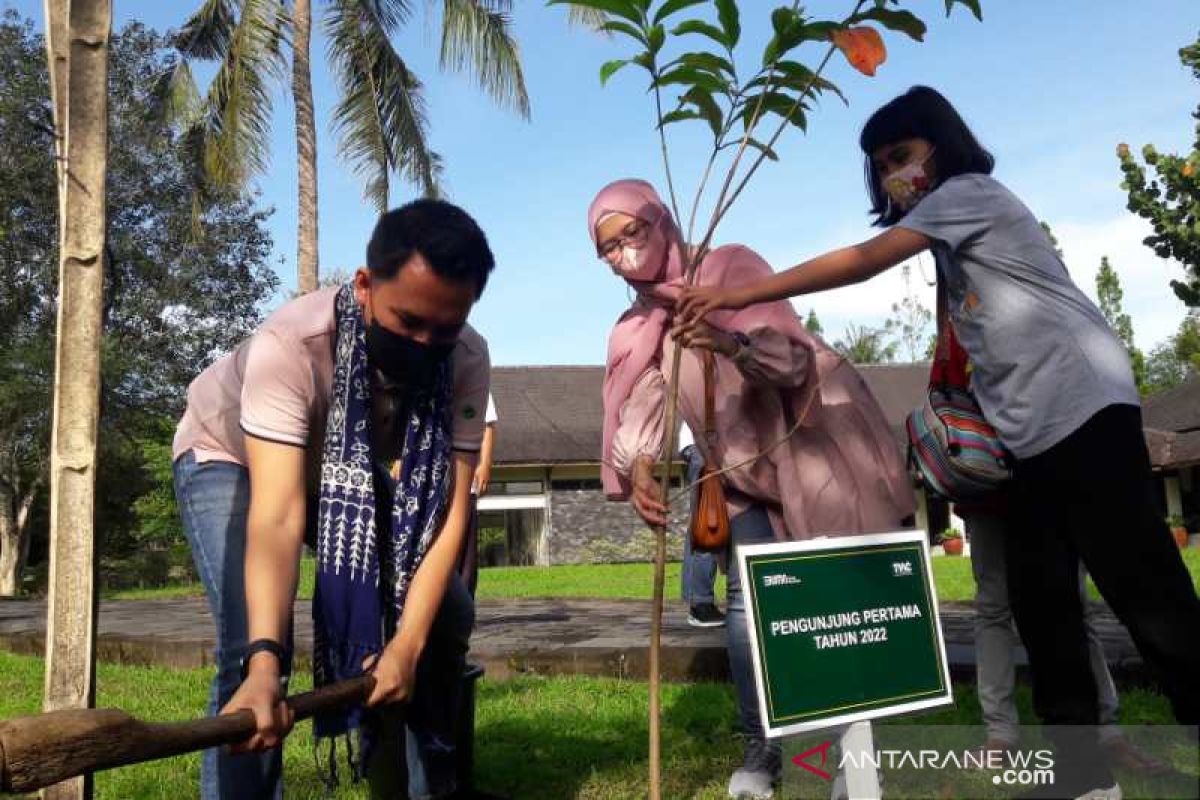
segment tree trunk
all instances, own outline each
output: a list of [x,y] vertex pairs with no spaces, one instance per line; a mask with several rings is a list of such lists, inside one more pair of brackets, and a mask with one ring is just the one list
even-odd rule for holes
[[298,290],[301,294],[317,290],[319,283],[316,137],[314,116],[310,56],[311,21],[311,0],[295,0],[293,11],[294,38],[293,43],[293,88],[295,111],[298,165],[298,249],[297,254]]
[[[47,27],[51,34],[65,28],[68,38],[65,81],[58,75],[62,66],[52,42],[50,54],[51,85],[66,86],[56,97],[56,129],[62,133],[66,177],[60,184],[60,271],[50,468],[50,564],[44,711],[88,707],[94,703],[94,673],[96,600],[94,531],[95,489],[106,222],[106,167],[108,123],[108,55],[111,26],[111,0],[46,0]],[[91,797],[91,779],[83,776],[46,789],[43,796],[54,800]]]
[[11,484],[0,477],[0,597],[11,597],[17,595],[20,570],[18,562],[21,548],[18,536],[14,493]]
[[0,597],[15,597],[20,591],[20,579],[26,563],[29,549],[29,538],[27,534],[27,524],[32,505],[40,488],[40,478],[22,494],[14,474],[0,476]]

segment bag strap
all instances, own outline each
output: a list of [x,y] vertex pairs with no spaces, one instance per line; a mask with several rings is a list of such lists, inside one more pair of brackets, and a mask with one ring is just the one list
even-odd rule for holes
[[701,356],[704,385],[704,434],[707,448],[711,453],[716,437],[715,408],[715,386],[716,382],[715,373],[716,369],[715,356],[711,350],[703,349]]
[[937,343],[935,349],[931,383],[938,388],[945,389],[949,379],[948,373],[950,358],[950,333],[948,307],[945,282],[940,266],[936,271],[936,315]]

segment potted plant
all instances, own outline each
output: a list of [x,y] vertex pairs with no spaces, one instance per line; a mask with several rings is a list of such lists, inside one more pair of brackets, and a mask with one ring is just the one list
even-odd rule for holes
[[962,554],[964,545],[962,533],[953,527],[948,527],[941,533],[941,544],[946,555],[953,556],[957,556]]
[[1188,542],[1188,531],[1181,515],[1169,515],[1166,520],[1169,527],[1178,547],[1185,548]]

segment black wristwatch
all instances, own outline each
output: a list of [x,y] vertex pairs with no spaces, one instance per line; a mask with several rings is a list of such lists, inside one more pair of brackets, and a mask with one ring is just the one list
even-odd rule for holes
[[249,644],[240,662],[240,670],[241,680],[245,681],[248,675],[250,659],[259,652],[271,652],[279,661],[282,684],[286,685],[291,669],[291,654],[284,646],[274,640],[266,639],[259,639]]

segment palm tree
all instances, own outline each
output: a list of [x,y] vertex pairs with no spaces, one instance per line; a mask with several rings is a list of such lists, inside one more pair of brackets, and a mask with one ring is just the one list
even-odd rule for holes
[[[309,51],[313,0],[205,0],[178,35],[179,61],[163,80],[169,110],[190,129],[203,185],[210,191],[242,191],[252,177],[263,172],[267,159],[273,81],[282,79],[288,45],[292,54],[292,90],[295,102],[299,185],[298,281],[302,293],[318,286],[316,136]],[[319,7],[322,28],[328,40],[328,58],[340,91],[333,119],[340,154],[363,180],[365,197],[381,212],[389,206],[393,174],[420,185],[427,196],[439,195],[442,161],[430,145],[423,85],[391,43],[392,38],[411,18],[412,0],[325,0]],[[441,0],[441,68],[472,73],[481,88],[497,102],[528,118],[529,102],[517,44],[511,33],[511,0]],[[193,59],[218,61],[219,68],[205,96],[201,98],[189,68]]]

